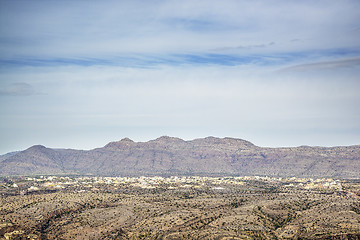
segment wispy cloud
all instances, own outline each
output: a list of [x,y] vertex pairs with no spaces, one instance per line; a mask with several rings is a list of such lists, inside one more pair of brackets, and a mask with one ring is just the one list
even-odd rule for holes
[[221,22],[207,20],[205,19],[199,19],[193,18],[195,19],[181,18],[171,18],[167,19],[164,19],[163,22],[170,28],[174,31],[178,30],[194,32],[198,33],[199,32],[212,32],[216,31],[221,32],[225,32],[232,28],[231,26],[226,24],[222,24]]
[[275,42],[270,42],[266,44],[264,44],[242,45],[234,47],[227,47],[217,48],[213,50],[216,51],[227,51],[231,50],[248,49],[246,50],[257,48],[262,48],[269,47],[275,45]]
[[[26,66],[41,67],[50,66],[48,67],[61,66],[115,66],[141,68],[162,66],[166,65],[171,66],[192,65],[197,66],[206,65],[231,66],[252,65],[281,67],[283,65],[295,64],[300,62],[313,61],[325,59],[341,59],[339,60],[328,61],[328,67],[335,67],[337,62],[340,65],[356,64],[356,56],[360,55],[360,49],[348,48],[350,49],[341,49],[300,51],[276,53],[260,53],[246,54],[234,53],[206,52],[155,54],[138,54],[125,54],[118,56],[111,56],[95,58],[84,57],[82,58],[56,58],[20,57],[5,59],[0,57],[0,69],[5,69],[11,67],[22,67]],[[250,49],[251,48],[262,48],[262,44],[244,47],[237,47],[237,49],[242,48]],[[340,60],[345,57],[351,58],[348,60]],[[314,64],[309,62],[309,66]],[[302,64],[299,67],[307,64]]]
[[282,69],[281,70],[281,71],[288,72],[302,72],[306,71],[327,70],[336,70],[342,68],[360,68],[360,57],[355,57],[357,58],[338,59],[340,60],[331,61],[317,62],[313,63],[303,64],[293,66]]
[[[125,55],[130,53],[173,54],[183,52],[191,54],[207,52],[211,49],[240,52],[250,54],[261,52],[272,53],[288,52],[293,50],[304,51],[315,49],[323,49],[340,48],[346,46],[357,46],[357,40],[360,36],[358,31],[348,32],[356,26],[355,22],[359,22],[360,18],[356,10],[360,7],[358,1],[347,1],[341,4],[334,1],[328,2],[325,9],[322,4],[311,4],[307,1],[295,2],[273,1],[258,1],[254,3],[243,1],[225,1],[220,4],[216,1],[147,2],[130,1],[94,1],[90,4],[75,1],[65,4],[43,1],[27,2],[8,1],[1,2],[0,13],[0,47],[1,55],[6,58],[16,56],[35,57],[42,58],[47,57],[70,58],[101,58],[105,55]],[[304,39],[293,43],[291,39]]]
[[1,88],[0,89],[0,96],[28,96],[36,94],[38,94],[30,84],[22,82],[18,82],[20,83],[14,83]]
[[61,146],[85,148],[102,145],[109,141],[126,136],[139,140],[154,138],[162,134],[191,138],[211,135],[240,137],[266,144],[281,145],[311,144],[315,133],[309,135],[313,130],[326,128],[318,137],[317,145],[358,143],[360,127],[359,95],[360,17],[360,0],[300,1],[265,0],[253,1],[229,0],[139,1],[95,0],[90,2],[80,1],[36,1],[0,1],[0,116],[0,147],[16,149],[19,141],[26,142],[26,146],[42,142]]

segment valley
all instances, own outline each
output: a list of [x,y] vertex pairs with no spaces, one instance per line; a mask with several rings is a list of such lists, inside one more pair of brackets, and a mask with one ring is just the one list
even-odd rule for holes
[[30,177],[16,177],[4,179],[1,184],[0,213],[0,239],[7,239],[360,239],[360,182],[356,180],[341,180],[326,178],[313,179],[309,178],[280,178],[255,176],[231,177],[176,176],[162,177],[158,176],[146,177],[51,176],[50,176],[34,176]]

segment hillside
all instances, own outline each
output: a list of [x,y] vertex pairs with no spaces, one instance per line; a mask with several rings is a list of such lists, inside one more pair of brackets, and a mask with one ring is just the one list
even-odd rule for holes
[[319,177],[359,178],[360,168],[360,145],[339,147],[311,147],[307,146],[283,148],[267,148],[259,147],[245,140],[230,138],[220,138],[210,137],[188,141],[177,138],[164,136],[147,142],[135,142],[127,138],[116,142],[112,142],[101,148],[86,151],[67,149],[52,149],[37,145],[15,154],[3,155],[0,164],[0,175],[65,174],[123,175],[135,176],[142,175],[257,175],[280,176]]

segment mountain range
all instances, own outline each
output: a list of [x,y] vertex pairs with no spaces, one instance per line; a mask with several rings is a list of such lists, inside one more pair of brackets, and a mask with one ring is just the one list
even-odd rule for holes
[[110,142],[106,146],[90,150],[58,149],[47,148],[41,145],[35,145],[25,150],[0,156],[0,175],[4,176],[13,175],[29,175],[70,174],[91,175],[114,176],[169,175],[241,175],[277,176],[286,177],[321,177],[360,178],[360,145],[332,147],[313,147],[307,146],[274,148],[260,147],[242,139],[209,137],[187,141],[173,137],[164,136],[147,142],[135,142],[127,138],[114,142]]

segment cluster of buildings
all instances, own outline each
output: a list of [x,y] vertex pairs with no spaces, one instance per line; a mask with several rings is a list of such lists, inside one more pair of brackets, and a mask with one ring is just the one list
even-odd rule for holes
[[[212,186],[213,189],[222,189],[229,185],[242,185],[246,186],[250,181],[253,185],[254,181],[258,181],[279,184],[284,187],[289,188],[318,189],[323,189],[342,190],[341,181],[328,178],[315,179],[309,178],[301,178],[293,177],[289,178],[258,176],[220,177],[188,176],[176,176],[166,177],[158,176],[148,177],[144,176],[138,177],[110,177],[88,176],[79,177],[57,176],[40,176],[38,177],[30,177],[24,178],[22,182],[28,192],[46,189],[54,189],[77,188],[93,190],[99,187],[109,187],[116,188],[127,187],[154,188],[163,187],[170,189],[183,188],[200,188],[206,186]],[[8,188],[18,188],[21,183],[7,182],[4,186]]]

